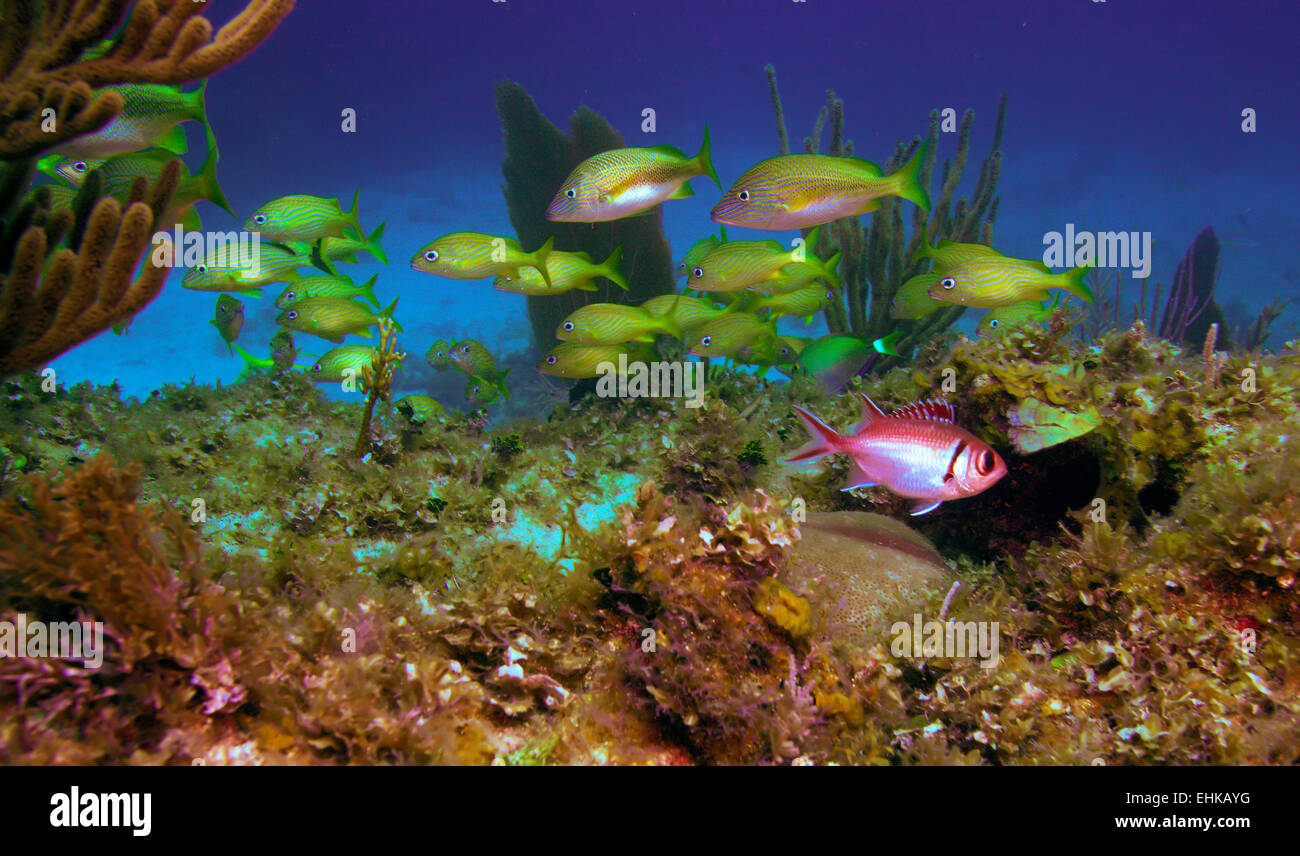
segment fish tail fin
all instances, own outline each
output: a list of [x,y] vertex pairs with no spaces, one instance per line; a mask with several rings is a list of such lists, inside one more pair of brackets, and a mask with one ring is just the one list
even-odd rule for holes
[[[374,286],[377,280],[378,274],[374,274],[370,279],[363,283],[361,287],[363,296],[377,308],[380,304],[374,292]],[[397,302],[394,299],[394,304]]]
[[927,188],[921,183],[920,174],[932,146],[932,140],[927,138],[912,157],[894,176],[897,186],[896,194],[904,199],[911,201],[924,211],[929,211],[931,206],[930,197]]
[[601,271],[604,276],[625,291],[629,291],[629,286],[625,277],[618,268],[623,255],[624,247],[620,244],[611,252],[609,256],[600,266]]
[[346,215],[345,222],[353,227],[358,238],[364,242],[367,239],[365,233],[359,221],[359,186],[354,192],[351,209]]
[[1071,294],[1089,303],[1094,302],[1094,295],[1084,279],[1087,274],[1092,268],[1092,264],[1086,264],[1074,268],[1062,274],[1062,281],[1061,286]]
[[234,216],[234,213],[218,182],[216,171],[219,155],[216,137],[210,126],[205,124],[205,136],[207,151],[199,171],[194,177],[201,196]]
[[825,274],[825,278],[830,286],[836,291],[839,292],[842,286],[838,274],[838,267],[842,260],[843,255],[842,251],[838,250],[824,263]]
[[188,146],[184,129],[181,124],[176,124],[153,144],[157,147],[167,150],[177,155],[187,154]]
[[199,88],[190,95],[192,99],[191,105],[193,108],[193,116],[190,117],[208,127],[208,119],[206,111],[206,91],[209,79],[205,77]]
[[540,248],[532,253],[532,264],[539,272],[548,287],[552,285],[549,273],[547,269],[546,262],[553,249],[554,243],[554,236],[550,236]]
[[873,347],[877,352],[897,357],[901,356],[895,347],[895,343],[903,334],[901,330],[897,330],[892,333],[873,342]]
[[403,327],[394,319],[393,314],[399,298],[395,298],[392,302],[378,313],[378,317],[384,317],[389,319],[392,323],[393,329],[398,332],[404,332]]
[[377,260],[381,263],[387,265],[389,262],[386,254],[382,248],[380,242],[386,226],[386,222],[379,225],[365,240],[366,250]]
[[812,438],[809,442],[784,459],[784,463],[791,464],[813,459],[836,452],[843,438],[840,434],[809,411],[797,405],[791,405]]
[[36,169],[50,177],[63,180],[56,169],[62,161],[63,156],[59,154],[48,154],[36,160]]
[[273,360],[260,358],[255,357],[238,345],[231,344],[233,351],[238,353],[244,364],[245,370],[256,368],[271,368],[274,364]]
[[700,149],[693,160],[703,175],[709,176],[717,185],[720,190],[724,190],[711,160],[711,143],[709,130],[706,122],[704,136]]

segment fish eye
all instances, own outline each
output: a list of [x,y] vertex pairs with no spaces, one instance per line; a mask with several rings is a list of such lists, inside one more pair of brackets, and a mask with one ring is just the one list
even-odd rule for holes
[[712,336],[704,336],[701,340],[701,345],[706,347],[711,346],[712,342]]
[[437,251],[432,249],[425,252],[424,255],[425,260],[431,262],[437,261],[439,255]]
[[750,191],[746,189],[739,192],[738,196],[741,201],[748,201],[750,198]]
[[441,359],[445,357],[445,351],[441,350],[438,350],[435,355],[436,358]]
[[951,277],[947,277],[942,280],[941,284],[944,289],[951,289],[955,287],[956,283],[955,279]]
[[87,168],[86,162],[82,161],[78,161],[72,164],[73,170],[79,172],[84,172]]
[[704,273],[703,269],[700,267],[695,267],[692,272],[692,274],[695,278],[699,278],[703,277]]
[[198,273],[202,274],[206,273],[206,266],[200,265],[195,268]]
[[286,312],[286,317],[290,320],[294,320],[297,318],[298,314],[296,310],[290,310]]
[[576,189],[571,187],[565,190],[565,196],[570,199],[576,198]]
[[464,345],[461,349],[462,353],[469,354],[472,348],[468,345]]
[[998,327],[1000,322],[996,319],[994,319],[990,321],[990,327],[994,328]]
[[285,294],[286,299],[291,300],[295,299],[295,293],[292,291],[290,291]]
[[558,359],[556,355],[549,355],[544,359],[548,365],[554,365],[557,363]]
[[322,367],[321,363],[317,362],[312,366],[312,371],[318,373],[322,371]]
[[976,461],[976,468],[980,475],[985,475],[992,471],[994,467],[994,454],[989,450],[984,450],[978,457]]
[[265,224],[267,220],[266,216],[262,214],[254,215],[253,220],[257,225]]
[[574,323],[570,321],[566,321],[562,326],[565,331],[569,332],[573,331],[575,327]]

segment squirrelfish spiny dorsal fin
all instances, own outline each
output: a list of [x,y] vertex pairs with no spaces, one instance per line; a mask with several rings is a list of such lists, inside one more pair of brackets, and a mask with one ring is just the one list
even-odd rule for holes
[[917,419],[955,423],[955,408],[950,402],[941,400],[929,399],[911,404],[893,411],[889,414],[890,418],[900,418]]
[[861,409],[861,417],[858,424],[855,429],[854,433],[859,433],[872,423],[879,419],[885,418],[886,415],[864,392],[858,391],[856,393],[860,399]]

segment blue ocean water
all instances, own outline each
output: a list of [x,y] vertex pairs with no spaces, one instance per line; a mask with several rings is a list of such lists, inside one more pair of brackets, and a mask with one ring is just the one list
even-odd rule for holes
[[[500,187],[502,146],[491,86],[506,77],[527,87],[544,113],[561,128],[582,103],[608,118],[631,145],[672,144],[694,153],[709,123],[717,171],[726,185],[754,162],[778,152],[763,65],[776,66],[793,144],[809,132],[829,87],[845,100],[847,132],[859,156],[883,162],[898,139],[924,133],[933,108],[977,111],[967,191],[989,141],[999,94],[1010,95],[995,243],[1007,254],[1041,255],[1045,233],[1066,227],[1151,232],[1155,246],[1152,279],[1167,282],[1195,233],[1212,224],[1223,241],[1219,303],[1238,299],[1253,313],[1277,295],[1300,297],[1300,265],[1291,253],[1300,183],[1295,157],[1300,120],[1295,107],[1297,4],[1280,0],[1234,4],[1212,0],[934,2],[861,3],[854,0],[625,0],[615,3],[574,0],[394,0],[364,5],[301,0],[296,9],[253,55],[211,78],[208,114],[220,143],[220,180],[240,219],[271,198],[298,193],[340,197],[345,206],[359,187],[364,226],[385,222],[389,267],[366,260],[348,273],[364,278],[378,272],[380,297],[398,297],[404,347],[418,360],[435,337],[475,336],[502,353],[531,346],[524,297],[493,292],[489,282],[444,280],[408,269],[411,253],[438,235],[463,230],[512,234]],[[163,383],[233,381],[243,368],[208,325],[216,296],[183,290],[176,270],[162,293],[120,337],[107,332],[54,362],[61,383],[118,381],[126,394],[145,395]],[[697,238],[716,228],[707,217],[718,191],[696,179],[696,197],[666,204],[662,221],[676,258]],[[274,328],[273,285],[264,300],[249,300],[241,344],[261,355]],[[206,229],[236,229],[239,223],[214,206],[200,203]],[[656,110],[656,133],[640,132],[642,110]],[[1274,327],[1281,334],[1300,319],[1294,304]],[[202,156],[201,135],[191,130],[193,170]],[[356,110],[356,133],[342,131],[342,112]],[[956,135],[943,136],[939,158],[951,157]],[[1256,111],[1257,131],[1241,129],[1246,109]],[[747,238],[792,237],[754,231]]]

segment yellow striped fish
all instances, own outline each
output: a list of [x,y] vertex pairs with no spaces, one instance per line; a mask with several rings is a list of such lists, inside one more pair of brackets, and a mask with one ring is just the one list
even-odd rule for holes
[[1011,329],[1015,327],[1041,323],[1051,317],[1060,302],[1060,291],[1056,299],[1049,307],[1033,301],[992,309],[981,318],[977,331],[979,335],[988,335],[997,330]]
[[545,282],[536,268],[522,267],[493,279],[493,285],[497,290],[534,296],[543,296],[562,293],[575,289],[585,291],[598,291],[593,279],[605,277],[625,291],[629,289],[628,283],[618,268],[624,248],[620,245],[614,249],[606,260],[598,265],[593,263],[589,254],[583,252],[575,253],[560,251],[552,251],[545,262],[551,285]]
[[920,181],[920,171],[933,142],[928,138],[909,161],[895,173],[884,177],[878,165],[862,159],[815,154],[793,154],[777,156],[758,163],[743,174],[712,210],[711,217],[716,222],[758,229],[779,230],[806,228],[879,209],[881,197],[895,195],[911,201],[924,210],[930,207],[929,194]]
[[653,342],[657,334],[680,336],[682,331],[671,318],[653,315],[641,308],[622,304],[604,303],[595,303],[583,306],[565,318],[555,332],[558,339],[586,345],[615,345],[630,341],[643,342]]
[[440,419],[445,413],[443,406],[436,400],[426,395],[414,394],[403,397],[394,403],[395,408],[413,422],[430,422]]
[[690,272],[687,285],[690,289],[708,292],[733,291],[781,280],[783,268],[794,263],[806,264],[813,267],[835,287],[839,287],[838,276],[823,261],[813,256],[810,248],[816,244],[818,230],[814,229],[807,239],[792,249],[787,249],[776,241],[730,242],[720,245],[705,255]]
[[369,345],[353,344],[332,349],[324,354],[308,369],[308,373],[315,382],[341,382],[350,378],[360,383],[362,368],[371,365],[376,349]]
[[124,109],[108,123],[95,132],[77,137],[54,148],[55,152],[77,158],[106,158],[155,146],[180,154],[187,152],[185,134],[179,123],[192,120],[207,125],[205,102],[206,79],[197,91],[186,93],[173,86],[158,84],[127,84],[106,88],[101,91],[115,91],[123,97]]
[[[275,321],[281,326],[341,344],[346,335],[368,336],[368,328],[378,323],[381,317],[391,317],[397,300],[378,313],[373,313],[367,308],[351,300],[331,298],[311,298],[299,302],[279,314]],[[401,333],[402,328],[394,322],[394,329]]]
[[989,257],[961,263],[942,271],[943,277],[929,289],[928,295],[933,299],[970,307],[993,308],[1029,301],[1042,301],[1048,297],[1047,289],[1061,288],[1091,304],[1094,298],[1084,279],[1091,265],[1083,265],[1059,274],[1044,273],[1042,263],[1010,258],[997,259]]
[[188,269],[180,281],[183,288],[201,291],[234,291],[261,297],[259,286],[279,282],[290,282],[300,279],[298,268],[310,263],[310,259],[271,244],[262,243],[254,253],[251,244],[244,247],[219,245],[210,248],[202,263]]
[[760,345],[777,335],[775,322],[748,313],[732,312],[710,321],[691,333],[685,340],[690,353],[699,356],[729,356],[748,345]]
[[683,331],[690,331],[729,311],[728,308],[717,308],[709,301],[694,296],[668,294],[655,297],[643,303],[638,307],[652,315],[669,318]]
[[311,242],[321,238],[346,235],[345,227],[352,227],[357,237],[365,237],[358,219],[359,190],[354,193],[351,211],[342,212],[338,199],[304,195],[292,195],[273,200],[258,208],[243,224],[246,230],[259,232],[273,241],[300,241]]
[[943,274],[931,272],[916,275],[905,282],[896,293],[891,303],[891,317],[896,319],[919,320],[949,304],[929,297],[929,290],[943,278]]
[[380,304],[373,291],[373,286],[377,279],[377,273],[361,285],[356,285],[350,277],[328,275],[304,277],[294,281],[284,289],[274,302],[275,306],[280,309],[285,309],[302,300],[319,297],[344,298],[363,297],[377,308]]
[[[917,253],[917,258],[928,258],[934,260],[934,270],[939,271],[958,264],[990,258],[997,259],[1004,259],[1008,257],[991,247],[983,244],[954,242],[947,239],[941,239],[935,247],[923,245]],[[1043,272],[1051,272],[1044,265]]]
[[512,273],[522,267],[536,268],[547,285],[551,282],[546,264],[554,243],[554,238],[548,238],[541,248],[533,252],[525,252],[516,239],[473,232],[457,232],[442,236],[425,245],[410,259],[410,267],[415,270],[453,279],[478,279]]
[[[822,280],[837,290],[841,285],[838,275],[838,267],[842,258],[842,252],[837,250],[826,262],[796,262],[781,268],[780,278],[761,287],[770,294],[777,294],[793,292],[809,286],[817,280]],[[832,275],[827,277],[827,271]]]
[[699,153],[689,159],[678,149],[668,145],[643,148],[622,148],[600,153],[584,160],[572,171],[547,208],[546,219],[558,222],[605,222],[639,214],[666,200],[685,198],[695,195],[687,181],[695,176],[708,175],[722,188],[710,159],[710,139],[707,126]]
[[696,264],[703,257],[722,243],[725,243],[725,237],[721,239],[717,236],[710,235],[697,241],[689,248],[682,261],[678,264],[677,277],[685,276]]
[[834,297],[834,292],[821,285],[811,285],[792,292],[761,297],[751,305],[751,311],[756,312],[765,310],[770,311],[772,319],[788,316],[800,316],[810,321],[815,313],[826,307]]
[[597,377],[606,371],[617,371],[619,367],[619,356],[625,356],[627,364],[648,355],[648,351],[635,349],[627,345],[581,345],[571,342],[564,342],[552,349],[539,361],[537,368],[541,373],[567,378],[584,378]]

